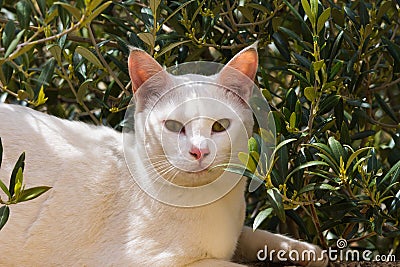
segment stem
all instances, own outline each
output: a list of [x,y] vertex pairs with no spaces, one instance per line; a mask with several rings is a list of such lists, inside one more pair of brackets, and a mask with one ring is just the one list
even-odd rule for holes
[[30,45],[35,45],[48,42],[54,40],[55,40],[76,30],[76,29],[80,28],[86,17],[83,15],[77,24],[76,24],[70,28],[58,34],[45,38],[30,42],[28,41],[17,45],[16,49],[10,56],[5,59],[5,61],[12,61],[19,51],[21,49],[25,46]]
[[347,241],[349,245],[351,243],[360,241],[376,235],[376,234],[377,233],[374,232],[370,233],[360,237],[351,239]]
[[128,91],[112,70],[109,65],[104,58],[100,51],[93,33],[91,25],[89,24],[87,28],[89,33],[90,39],[100,60],[107,70],[108,72],[116,82],[121,89],[123,90],[126,95],[130,95],[129,91]]
[[[66,80],[70,88],[70,89],[74,95],[77,100],[77,93],[71,81],[68,76],[68,74],[64,67],[64,66],[60,65],[63,75],[59,75],[61,76]],[[95,117],[86,105],[82,102],[82,105],[81,105],[91,118],[95,124],[100,125],[100,124],[99,120]]]
[[322,246],[323,248],[327,248],[328,247],[324,237],[321,231],[321,227],[320,224],[316,211],[314,204],[310,204],[310,206],[312,217],[311,217],[313,222]]

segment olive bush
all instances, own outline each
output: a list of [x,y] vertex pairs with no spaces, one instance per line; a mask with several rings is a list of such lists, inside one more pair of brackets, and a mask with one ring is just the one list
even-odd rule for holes
[[260,148],[267,145],[268,129],[255,129],[254,135],[249,141],[249,151],[244,151],[239,155],[243,165],[230,170],[245,169],[246,176],[262,181],[264,186],[247,195],[248,205],[247,223],[255,228],[284,232],[325,247],[334,246],[339,238],[344,238],[352,248],[369,249],[377,253],[394,254],[399,258],[400,176],[400,17],[400,0],[371,1],[321,0],[292,0],[160,1],[122,1],[80,0],[73,1],[27,0],[14,1],[2,0],[0,19],[0,102],[18,103],[59,117],[105,125],[120,130],[123,124],[124,112],[132,96],[126,62],[130,46],[141,47],[165,66],[196,60],[227,62],[236,52],[258,40],[260,64],[256,82],[271,106],[270,118],[275,122],[278,143],[274,161],[263,155]]

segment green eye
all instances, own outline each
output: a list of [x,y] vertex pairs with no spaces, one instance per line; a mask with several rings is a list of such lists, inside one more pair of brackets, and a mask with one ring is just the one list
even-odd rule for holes
[[166,120],[165,123],[165,127],[170,131],[179,133],[184,131],[184,125],[181,123],[177,121],[173,120]]
[[230,123],[229,119],[221,119],[219,120],[214,122],[214,124],[212,126],[212,131],[215,132],[222,132],[226,130],[229,127]]

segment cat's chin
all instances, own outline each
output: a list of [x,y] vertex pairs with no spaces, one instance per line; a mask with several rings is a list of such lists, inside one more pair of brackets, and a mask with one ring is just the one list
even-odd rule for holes
[[180,174],[175,177],[173,181],[169,181],[178,186],[189,187],[197,187],[206,185],[211,183],[220,177],[222,172],[213,170],[208,169],[210,168],[205,168],[205,169],[194,171],[181,172]]

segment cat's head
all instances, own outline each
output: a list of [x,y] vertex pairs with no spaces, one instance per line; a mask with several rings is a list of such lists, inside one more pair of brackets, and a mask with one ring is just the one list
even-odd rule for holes
[[251,96],[258,64],[257,46],[253,45],[243,50],[238,54],[217,74],[210,76],[191,74],[174,76],[168,73],[150,56],[142,50],[132,49],[129,57],[128,66],[136,101],[135,120],[135,128],[137,143],[146,158],[150,160],[152,167],[158,175],[177,185],[193,187],[207,184],[218,178],[221,173],[222,168],[211,168],[218,164],[236,162],[238,152],[246,150],[247,140],[251,134],[253,125],[252,111],[247,104]]

